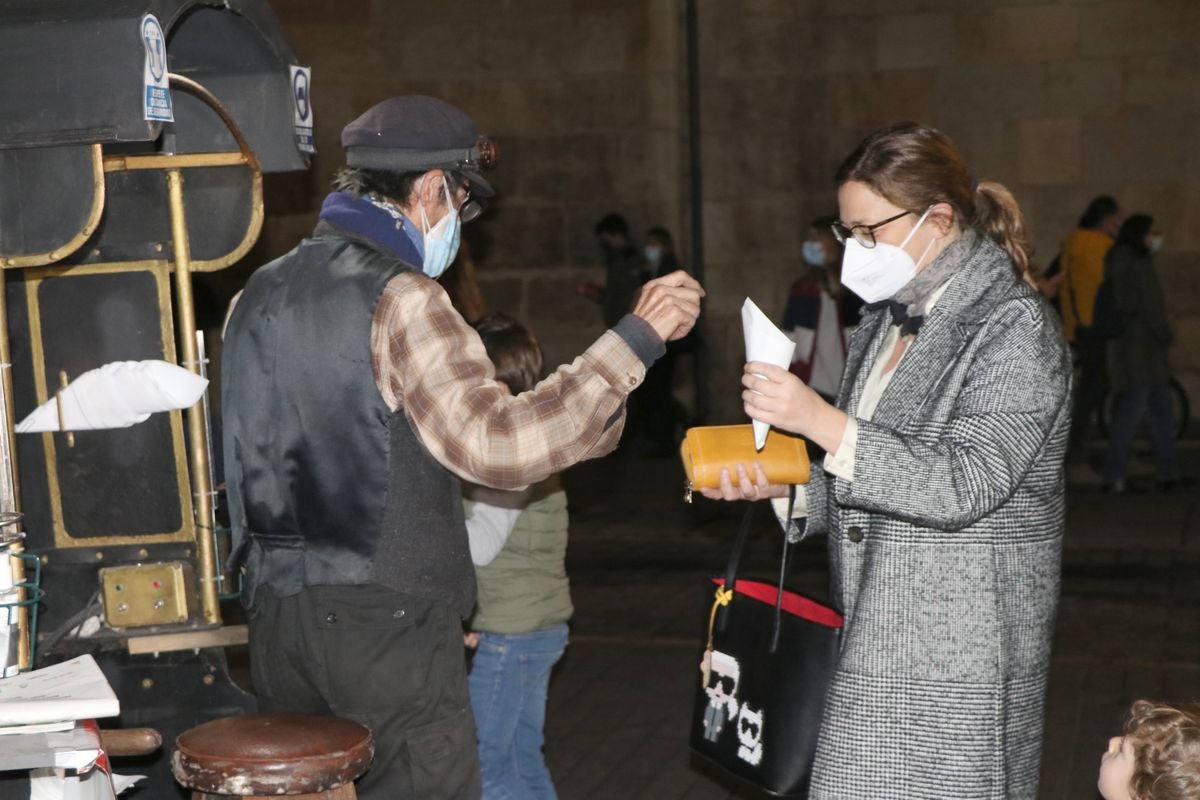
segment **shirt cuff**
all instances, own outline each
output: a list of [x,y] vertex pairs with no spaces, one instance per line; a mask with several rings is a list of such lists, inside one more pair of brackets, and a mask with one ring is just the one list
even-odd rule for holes
[[[808,517],[806,487],[802,485],[797,485],[795,500],[793,505],[791,519],[798,519]],[[776,516],[784,530],[788,530],[790,521],[787,516],[789,497],[772,498],[771,503]]]
[[618,334],[628,344],[644,365],[648,367],[666,353],[666,345],[651,325],[645,320],[633,314],[626,314],[613,328],[614,332]]
[[834,453],[826,455],[823,462],[825,472],[848,481],[853,481],[854,473],[858,430],[856,418],[850,417],[847,421],[843,436],[838,448]]

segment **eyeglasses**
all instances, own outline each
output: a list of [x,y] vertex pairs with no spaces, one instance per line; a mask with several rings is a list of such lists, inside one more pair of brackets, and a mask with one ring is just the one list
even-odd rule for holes
[[880,228],[911,213],[910,211],[905,211],[882,221],[869,225],[857,225],[849,227],[838,221],[831,224],[831,230],[838,243],[844,245],[848,239],[853,238],[864,248],[869,249],[875,247],[876,243],[875,231]]
[[459,216],[462,223],[468,223],[478,218],[484,212],[484,205],[482,201],[472,197],[469,185],[463,187],[466,192],[466,196],[458,209]]

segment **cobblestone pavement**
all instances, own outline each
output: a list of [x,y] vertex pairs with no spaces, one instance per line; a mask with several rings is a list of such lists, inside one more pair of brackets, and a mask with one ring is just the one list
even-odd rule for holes
[[[690,507],[681,502],[683,474],[674,459],[636,459],[620,454],[572,469],[566,478],[572,506],[572,535],[568,562],[576,608],[571,644],[551,683],[545,749],[561,798],[764,798],[688,758],[687,737],[704,608],[703,580],[722,566],[741,511],[737,506],[700,501]],[[1135,698],[1200,699],[1200,519],[1195,488],[1172,494],[1108,495],[1098,492],[1098,478],[1087,468],[1071,472],[1062,595],[1054,646],[1040,796],[1046,800],[1094,800],[1099,755]],[[791,581],[810,596],[827,597],[823,542],[803,544]],[[746,570],[770,574],[778,530],[767,513],[760,513]],[[1186,475],[1200,476],[1200,442],[1188,441],[1179,453]],[[1150,484],[1145,456],[1135,463],[1130,474]]]

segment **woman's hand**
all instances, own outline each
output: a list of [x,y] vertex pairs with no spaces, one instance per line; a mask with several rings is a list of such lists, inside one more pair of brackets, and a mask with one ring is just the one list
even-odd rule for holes
[[700,489],[701,494],[709,499],[720,500],[756,500],[775,497],[787,497],[790,488],[786,485],[770,484],[759,462],[755,461],[752,465],[754,476],[753,483],[745,465],[739,464],[737,468],[738,483],[734,484],[728,468],[720,471],[720,489]]
[[782,430],[803,435],[830,453],[836,452],[840,444],[848,418],[845,413],[832,406],[788,370],[762,362],[749,362],[745,367],[742,382],[745,389],[743,393],[744,410],[752,419],[767,423]]

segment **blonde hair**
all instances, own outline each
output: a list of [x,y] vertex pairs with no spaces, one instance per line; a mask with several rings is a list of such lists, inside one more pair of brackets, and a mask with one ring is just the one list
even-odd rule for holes
[[1200,705],[1173,706],[1141,699],[1132,705],[1130,716],[1125,726],[1125,737],[1130,743],[1134,761],[1134,766],[1129,789],[1133,800],[1194,800],[1200,797]]
[[960,227],[973,229],[989,237],[1006,250],[1018,275],[1030,282],[1030,256],[1032,251],[1026,235],[1023,215],[1014,197],[1007,188],[996,182],[975,182],[962,158],[949,138],[938,130],[910,122],[903,122],[878,130],[866,137],[839,167],[835,178],[839,186],[850,181],[861,182],[896,206],[919,215],[934,204],[943,203],[950,205]]

